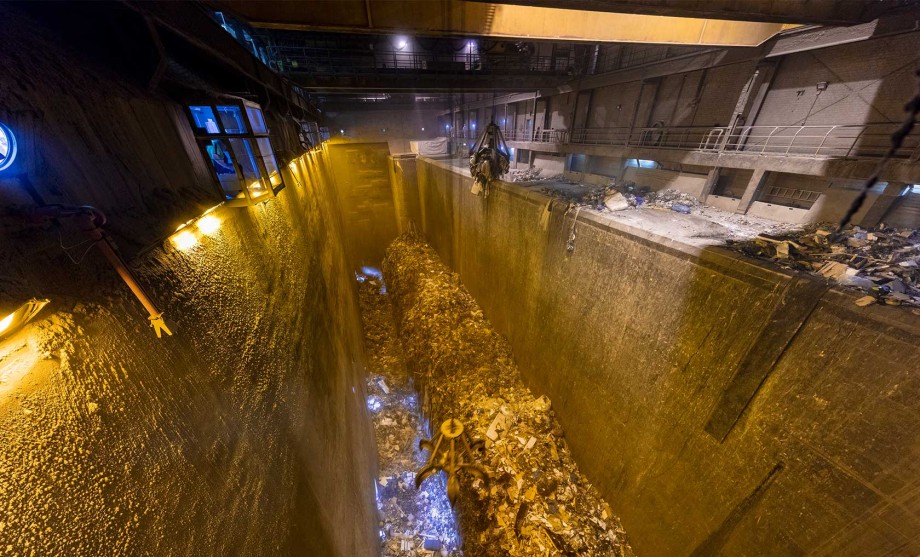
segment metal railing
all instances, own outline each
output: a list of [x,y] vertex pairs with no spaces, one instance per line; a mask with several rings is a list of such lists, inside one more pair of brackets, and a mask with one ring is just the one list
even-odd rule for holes
[[282,46],[271,46],[266,48],[271,67],[282,72],[306,72],[324,75],[340,75],[391,73],[426,73],[451,74],[472,72],[486,74],[539,74],[564,75],[572,72],[574,58],[562,56],[542,56],[511,54],[465,53],[442,54],[419,52],[379,52],[318,48]]
[[[609,128],[591,128],[531,130],[508,130],[503,132],[508,141],[605,145],[651,149],[680,149],[706,152],[741,153],[753,155],[819,158],[874,158],[883,156],[890,144],[890,134],[897,128],[898,124],[866,124],[860,125],[796,126],[689,127]],[[899,150],[895,153],[895,157],[920,161],[920,137],[908,136]]]

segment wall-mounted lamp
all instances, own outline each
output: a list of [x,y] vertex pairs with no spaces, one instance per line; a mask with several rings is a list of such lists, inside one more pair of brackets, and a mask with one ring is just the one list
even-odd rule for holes
[[18,308],[0,319],[0,338],[12,333],[30,321],[43,307],[50,302],[46,299],[31,299],[23,304]]
[[16,139],[12,131],[5,125],[0,122],[0,172],[10,167],[14,161],[17,153],[17,144]]
[[408,38],[401,36],[396,38],[394,43],[396,50],[400,51],[404,50],[408,45]]
[[827,81],[823,81],[816,84],[816,89],[818,92],[822,92],[826,90],[828,87],[829,83]]
[[207,210],[199,217],[190,220],[179,226],[170,238],[170,242],[178,249],[182,251],[186,251],[194,247],[199,243],[199,239],[201,235],[210,236],[215,234],[219,231],[222,221],[216,212],[224,203]]

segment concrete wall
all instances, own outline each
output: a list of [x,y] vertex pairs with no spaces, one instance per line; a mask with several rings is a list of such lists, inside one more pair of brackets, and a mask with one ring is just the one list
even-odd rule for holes
[[[351,556],[376,554],[375,451],[364,399],[363,354],[351,272],[344,255],[342,225],[324,154],[318,152],[298,162],[295,176],[285,167],[281,197],[256,207],[221,211],[221,231],[182,253],[164,239],[176,225],[217,202],[217,196],[179,105],[125,83],[66,48],[34,22],[1,6],[0,60],[5,72],[0,88],[0,121],[15,122],[23,146],[16,167],[0,174],[0,310],[32,296],[52,300],[33,323],[0,344],[0,547],[9,555],[312,555]],[[111,234],[126,255],[145,253],[131,262],[136,274],[166,315],[176,335],[157,340],[141,305],[72,222],[29,224],[10,217],[15,209],[35,206],[38,201],[96,205],[109,213]],[[60,245],[73,247],[74,266]]]
[[335,191],[341,206],[349,260],[355,267],[364,265],[379,266],[387,246],[397,235],[393,200],[390,182],[389,151],[386,143],[343,143],[327,142],[324,149],[328,153]]
[[920,369],[920,325],[917,317],[897,307],[855,307],[854,296],[755,265],[718,249],[695,250],[581,212],[574,254],[565,251],[574,217],[556,208],[546,231],[539,224],[546,197],[508,185],[498,185],[487,200],[469,195],[469,180],[437,163],[421,160],[417,169],[420,206],[414,219],[445,262],[457,271],[498,331],[508,337],[525,380],[535,392],[550,395],[577,461],[619,514],[639,555],[907,555],[920,551],[920,510],[916,496],[920,482],[920,402],[916,369]]
[[[782,61],[756,121],[755,125],[826,125],[901,122],[904,118],[903,104],[916,93],[913,65],[904,63],[915,57],[920,43],[920,32],[892,36],[787,55]],[[820,82],[828,82],[827,90],[819,91],[816,86]]]

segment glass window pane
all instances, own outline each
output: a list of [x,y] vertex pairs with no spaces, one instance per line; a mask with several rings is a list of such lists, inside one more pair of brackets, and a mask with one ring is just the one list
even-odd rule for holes
[[247,132],[243,118],[241,109],[237,106],[233,105],[222,105],[217,107],[218,114],[220,119],[220,123],[226,134],[242,134]]
[[267,128],[265,124],[262,112],[260,108],[252,107],[247,105],[246,110],[250,125],[253,133],[267,133]]
[[281,185],[282,179],[276,161],[271,143],[269,138],[258,138],[257,141],[260,155],[263,161],[265,168],[268,173],[269,180],[273,188]]
[[231,199],[237,196],[242,190],[242,184],[235,168],[225,140],[217,139],[212,139],[204,143],[205,151],[207,153],[211,166],[217,177],[226,198]]
[[189,110],[195,123],[196,129],[200,133],[213,134],[220,133],[214,112],[210,106],[205,105],[201,106],[189,106]]
[[229,139],[235,157],[242,170],[244,181],[249,192],[252,197],[257,197],[269,192],[266,186],[262,181],[251,140],[247,139]]

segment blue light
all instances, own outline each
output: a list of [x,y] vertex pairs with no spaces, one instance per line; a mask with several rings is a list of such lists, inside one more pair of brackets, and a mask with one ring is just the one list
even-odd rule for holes
[[15,159],[17,152],[17,143],[15,137],[10,129],[5,125],[0,122],[0,171],[5,170],[11,166]]

